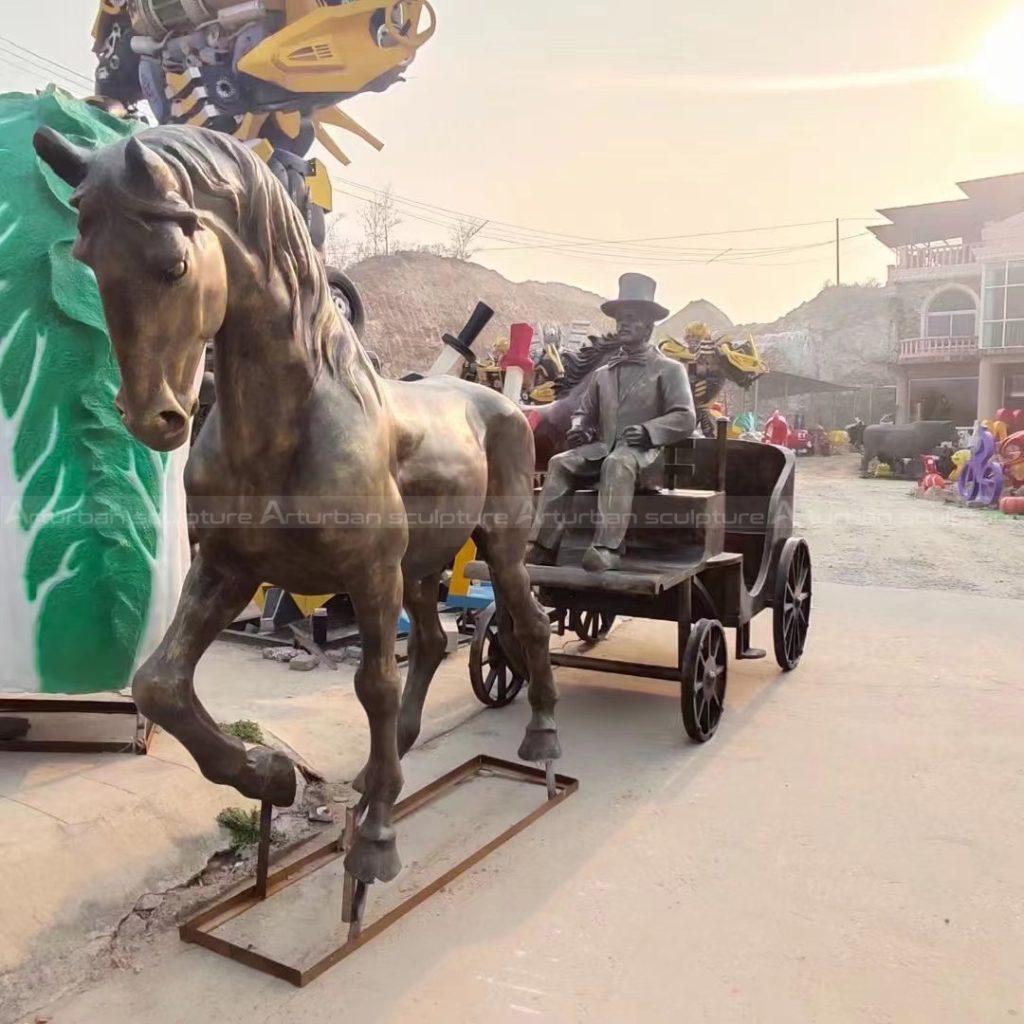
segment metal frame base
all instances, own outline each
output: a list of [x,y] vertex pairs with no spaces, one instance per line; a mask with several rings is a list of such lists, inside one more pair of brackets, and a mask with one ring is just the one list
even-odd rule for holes
[[155,725],[140,714],[134,701],[130,699],[112,700],[60,699],[7,697],[0,695],[0,718],[10,715],[23,716],[46,714],[82,714],[135,716],[135,735],[126,742],[110,741],[32,740],[28,739],[0,741],[0,752],[77,753],[124,753],[147,754]]
[[211,904],[180,926],[179,935],[183,941],[199,945],[227,958],[302,988],[363,946],[578,790],[578,780],[536,767],[502,760],[480,754],[395,805],[394,821],[408,817],[466,779],[488,769],[547,789],[548,800],[377,920],[360,928],[360,918],[366,887],[346,872],[342,905],[342,920],[354,923],[346,942],[312,964],[297,966],[281,962],[248,947],[242,947],[212,933],[265,900],[345,855],[354,832],[355,811],[350,809],[342,836],[318,847],[272,874],[268,873],[271,815],[271,805],[264,803],[261,812],[261,828],[256,877],[252,884]]

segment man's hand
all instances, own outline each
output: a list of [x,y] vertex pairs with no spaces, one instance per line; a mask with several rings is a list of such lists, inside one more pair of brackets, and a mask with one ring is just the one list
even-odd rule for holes
[[650,438],[645,427],[641,425],[636,425],[625,428],[622,433],[622,438],[629,446],[643,449],[651,448]]
[[591,439],[590,431],[580,425],[574,424],[567,432],[566,437],[567,443],[570,449],[576,448],[588,443]]

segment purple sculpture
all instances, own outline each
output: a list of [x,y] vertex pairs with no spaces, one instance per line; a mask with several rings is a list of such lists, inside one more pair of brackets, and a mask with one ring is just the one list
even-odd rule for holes
[[962,499],[973,507],[989,507],[997,504],[1003,488],[1004,478],[1003,467],[996,458],[997,444],[991,432],[985,427],[979,424],[976,428],[971,448],[971,458],[958,478],[958,490]]

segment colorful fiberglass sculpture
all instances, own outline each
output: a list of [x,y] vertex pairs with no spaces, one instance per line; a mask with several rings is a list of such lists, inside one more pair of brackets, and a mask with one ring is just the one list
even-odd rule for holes
[[1007,485],[1019,488],[1024,486],[1024,429],[1008,436],[1000,446],[999,455]]
[[997,458],[997,443],[991,431],[980,423],[975,432],[970,459],[960,474],[957,483],[959,494],[964,501],[975,507],[987,507],[997,505],[1003,488],[1004,478],[1004,470]]

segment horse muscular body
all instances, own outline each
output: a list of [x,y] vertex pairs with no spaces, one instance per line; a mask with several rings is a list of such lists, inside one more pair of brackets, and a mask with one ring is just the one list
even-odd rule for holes
[[[129,431],[154,450],[169,450],[187,444],[206,339],[214,338],[218,399],[187,462],[186,483],[199,546],[172,622],[160,646],[136,673],[133,690],[139,709],[186,745],[206,778],[283,806],[295,800],[295,767],[282,752],[245,745],[222,732],[193,692],[193,673],[201,655],[266,580],[298,593],[346,592],[352,600],[363,646],[354,686],[370,723],[370,754],[361,779],[365,816],[345,864],[363,882],[392,879],[400,869],[391,812],[402,786],[400,759],[418,736],[425,694],[446,647],[435,604],[440,574],[469,537],[475,537],[526,660],[532,714],[519,756],[544,762],[559,757],[547,616],[533,598],[523,560],[532,511],[534,444],[525,416],[501,395],[451,378],[405,383],[381,381],[351,328],[336,312],[321,263],[296,208],[264,163],[228,136],[194,128],[160,126],[90,154],[46,127],[36,134],[36,149],[73,188],[80,226],[74,254],[94,269],[123,382],[116,400]],[[411,620],[410,659],[404,693],[395,659],[396,624],[403,604]]]

